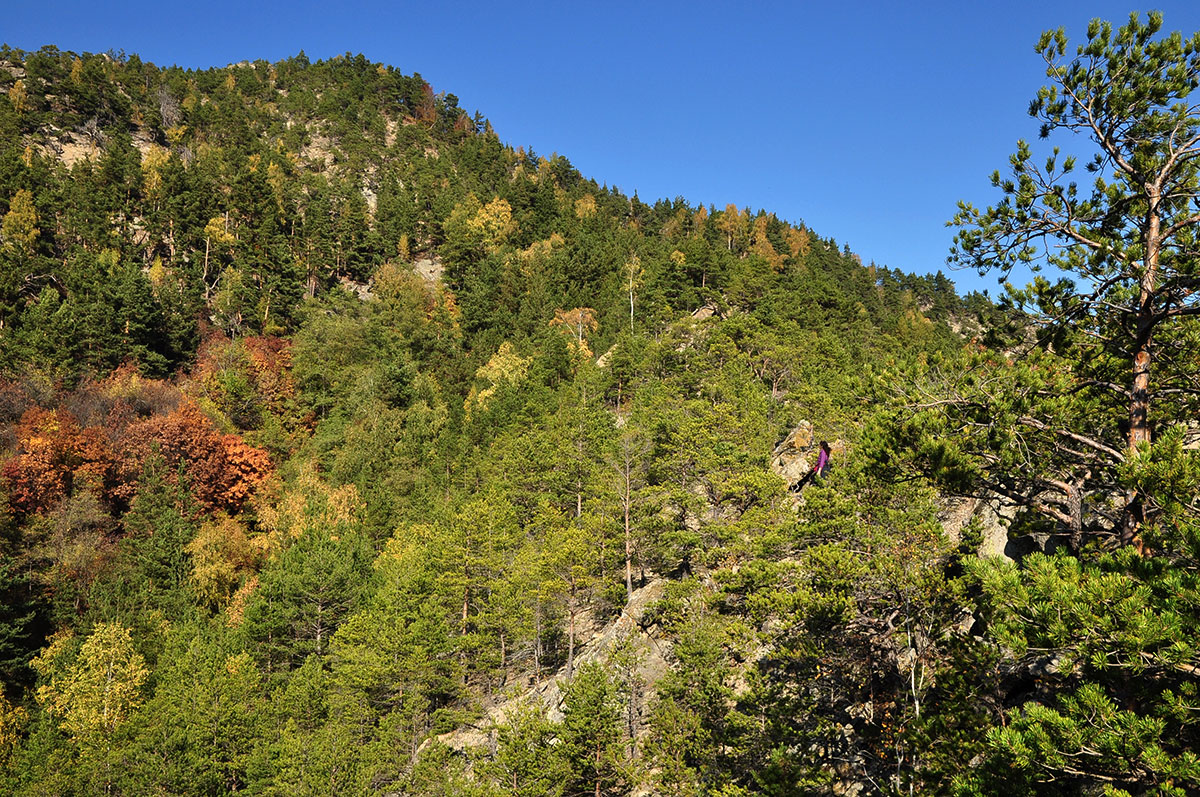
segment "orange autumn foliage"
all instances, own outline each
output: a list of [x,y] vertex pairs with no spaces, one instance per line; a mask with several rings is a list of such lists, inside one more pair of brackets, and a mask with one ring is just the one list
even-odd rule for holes
[[255,381],[259,393],[267,404],[273,407],[277,406],[284,400],[294,396],[295,388],[291,373],[291,342],[277,337],[253,337],[245,339],[244,343],[254,369]]
[[[273,471],[268,452],[246,444],[237,434],[221,434],[193,402],[185,402],[168,414],[149,418],[129,424],[122,437],[117,466],[120,484],[117,491],[136,491],[136,480],[146,459],[156,453],[164,459],[169,471],[174,472],[182,468],[198,501],[211,511],[221,509],[236,513],[253,493],[256,486]],[[130,498],[132,494],[119,497]]]
[[783,264],[783,256],[776,251],[768,236],[769,217],[764,215],[755,219],[751,235],[751,251],[761,256],[771,267],[775,271],[781,271]]
[[[183,473],[198,501],[209,511],[238,512],[273,469],[268,452],[247,444],[238,434],[222,434],[199,408],[170,383],[142,378],[135,369],[121,368],[103,380],[86,382],[62,400],[64,404],[53,410],[34,407],[24,410],[18,422],[2,426],[14,455],[0,464],[0,484],[8,496],[8,509],[18,515],[44,514],[83,490],[119,509],[134,497],[146,461],[156,455],[164,458],[169,474]],[[282,400],[291,393],[287,344],[265,339],[252,345],[249,360],[274,400]],[[29,398],[13,390],[6,408],[12,417]]]
[[231,510],[239,510],[251,496],[256,486],[272,473],[272,468],[269,454],[265,451],[247,444],[237,434],[229,434],[221,436],[225,465],[221,481],[223,488],[219,504],[215,504]]
[[76,488],[86,486],[99,493],[111,484],[113,462],[106,436],[98,427],[81,428],[74,415],[66,410],[50,410],[31,408],[23,413],[16,429],[17,454],[0,468],[0,476],[7,489],[11,506],[20,513],[30,514],[46,510],[73,493]]

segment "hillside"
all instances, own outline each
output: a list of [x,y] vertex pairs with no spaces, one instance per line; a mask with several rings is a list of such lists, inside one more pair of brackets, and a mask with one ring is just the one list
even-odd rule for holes
[[[1024,358],[1034,325],[1017,309],[955,294],[951,281],[862,264],[849,247],[763,210],[644,201],[579,174],[567,159],[507,147],[489,124],[422,80],[357,56],[246,63],[202,71],[162,68],[126,56],[0,50],[0,741],[0,790],[15,794],[388,794],[435,795],[996,793],[997,784],[1034,794],[1059,777],[1083,794],[1100,782],[1194,784],[1194,687],[1189,633],[1146,629],[1165,584],[1194,596],[1194,578],[1173,559],[1095,548],[1095,559],[1042,556],[1065,535],[1018,501],[1018,485],[982,476],[992,450],[1021,451],[1020,428],[1040,396],[1074,374],[1065,346]],[[1109,726],[1136,727],[1159,757],[1132,780],[1106,747],[1099,777],[1040,752],[1019,757],[1040,728],[1035,707],[1117,677],[1097,651],[1120,638],[1119,660],[1156,673],[1127,687]],[[986,532],[992,553],[1011,536],[1028,555],[1022,565],[977,555]],[[822,439],[831,443],[832,471],[804,484]],[[1101,614],[1121,600],[1124,636]],[[1091,648],[1061,626],[1099,630]],[[1058,603],[1075,571],[1069,621]]]

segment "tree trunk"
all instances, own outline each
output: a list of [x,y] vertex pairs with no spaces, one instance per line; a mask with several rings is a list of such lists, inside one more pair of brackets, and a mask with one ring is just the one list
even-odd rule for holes
[[1071,519],[1070,530],[1070,547],[1073,553],[1078,553],[1082,544],[1082,527],[1083,523],[1082,500],[1082,492],[1081,487],[1075,486],[1067,493],[1067,508]]
[[206,306],[210,298],[211,292],[208,277],[209,271],[210,240],[206,235],[205,242],[205,252],[202,273],[202,281],[204,288],[204,299]]
[[571,680],[573,673],[575,643],[576,623],[575,625],[576,611],[573,603],[569,611],[569,633],[568,650],[567,673],[567,681]]
[[542,635],[541,624],[542,618],[540,604],[535,612],[535,629],[534,652],[534,683],[540,682],[540,669],[542,645]]
[[[1154,303],[1157,286],[1158,266],[1161,244],[1161,219],[1158,213],[1158,204],[1161,198],[1158,186],[1150,186],[1147,193],[1149,209],[1146,232],[1146,252],[1143,272],[1140,281],[1132,362],[1128,447],[1131,456],[1142,443],[1149,445],[1153,440],[1149,423],[1150,401],[1150,384],[1153,332],[1156,321]],[[1126,494],[1121,534],[1121,544],[1132,544],[1142,523],[1137,508],[1139,496],[1132,490]]]
[[629,480],[629,475],[627,470],[626,475],[624,502],[624,515],[625,575],[627,594],[627,603],[632,602],[632,578],[631,557],[632,549],[630,515],[630,506],[631,500]]
[[1137,448],[1140,443],[1151,443],[1151,431],[1149,425],[1150,396],[1149,392],[1150,374],[1152,361],[1151,352],[1153,318],[1152,289],[1148,291],[1146,287],[1146,279],[1143,279],[1142,296],[1139,305],[1132,368],[1132,377],[1130,403],[1130,424],[1128,440],[1129,448],[1131,452]]
[[307,298],[314,298],[316,294],[318,286],[318,275],[314,266],[310,265],[307,272],[305,292]]
[[581,399],[579,420],[577,426],[575,443],[577,459],[576,464],[577,469],[576,484],[576,521],[582,517],[582,502],[584,455],[584,416],[587,400],[586,387],[580,393]]

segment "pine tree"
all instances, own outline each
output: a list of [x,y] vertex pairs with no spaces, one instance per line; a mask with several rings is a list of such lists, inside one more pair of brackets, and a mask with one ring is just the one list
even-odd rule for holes
[[[1194,407],[1177,392],[1190,393],[1190,370],[1173,365],[1193,357],[1191,318],[1200,312],[1193,298],[1197,264],[1190,252],[1200,221],[1194,211],[1200,167],[1200,116],[1187,98],[1200,81],[1200,32],[1187,39],[1177,32],[1161,37],[1162,14],[1154,12],[1143,23],[1136,13],[1118,30],[1097,18],[1088,27],[1088,41],[1069,59],[1064,30],[1046,31],[1037,44],[1050,80],[1029,107],[1044,139],[1059,131],[1084,134],[1094,147],[1084,164],[1095,181],[1090,190],[1072,181],[1077,159],[1054,150],[1042,166],[1024,141],[1013,156],[1011,177],[994,174],[991,181],[1005,196],[984,212],[964,203],[953,221],[961,227],[949,261],[1006,276],[1015,265],[1032,263],[1044,253],[1044,264],[1078,276],[1081,281],[1037,279],[1029,289],[1012,293],[1013,304],[1033,314],[1038,343],[1073,357],[1077,375],[1071,396],[1095,402],[1107,412],[1122,412],[1100,436],[1069,428],[1062,444],[1082,453],[1056,480],[1070,485],[1073,475],[1089,470],[1108,475],[1152,442],[1153,432],[1194,414]],[[1155,507],[1126,490],[1120,519],[1122,542],[1131,542],[1141,522],[1154,519]],[[1070,491],[1059,488],[1060,501],[1071,501]]]

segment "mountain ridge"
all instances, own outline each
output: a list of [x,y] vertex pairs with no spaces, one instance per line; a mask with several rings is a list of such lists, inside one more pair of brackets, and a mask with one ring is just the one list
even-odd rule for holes
[[[903,680],[930,665],[938,628],[961,626],[961,609],[944,603],[972,546],[946,540],[929,486],[878,479],[865,452],[899,375],[963,356],[964,338],[950,323],[984,331],[997,312],[983,296],[959,298],[945,275],[911,276],[860,261],[847,247],[764,211],[641,200],[583,177],[566,158],[516,150],[421,79],[354,55],[313,64],[304,57],[195,71],[45,48],[0,53],[25,73],[0,72],[0,478],[4,561],[0,629],[17,641],[0,664],[12,734],[2,778],[12,793],[523,793],[756,790],[771,777],[793,789],[840,789],[885,778],[917,748],[912,724],[927,696]],[[801,421],[834,444],[833,472],[797,499],[771,464],[777,446]],[[486,744],[470,735],[516,678],[557,688],[556,710],[495,715]],[[646,670],[614,638],[639,605],[660,654]],[[939,584],[920,604],[929,624],[899,643],[897,621],[922,583]],[[124,679],[110,711],[97,713],[94,675],[116,661]],[[911,777],[945,785],[957,771],[947,763]],[[85,159],[61,158],[62,141],[90,149]],[[949,733],[929,749],[949,751],[965,737]]]

